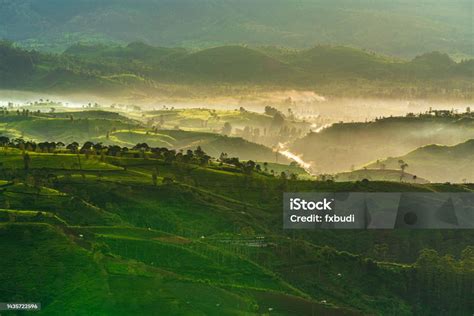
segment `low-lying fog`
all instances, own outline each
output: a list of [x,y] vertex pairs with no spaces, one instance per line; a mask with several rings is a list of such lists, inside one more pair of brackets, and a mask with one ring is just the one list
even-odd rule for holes
[[[253,127],[246,132],[246,127],[234,123],[231,135],[242,137],[252,142],[261,144],[278,151],[289,159],[294,161],[311,173],[315,174],[336,173],[361,168],[375,161],[382,161],[381,165],[385,165],[384,159],[391,157],[400,157],[420,147],[431,144],[455,145],[471,139],[473,134],[465,129],[450,125],[422,124],[406,125],[389,124],[372,128],[355,128],[354,126],[336,133],[318,133],[325,128],[336,122],[359,122],[372,121],[378,117],[403,116],[409,113],[424,113],[430,110],[453,110],[463,114],[468,107],[474,108],[473,103],[468,101],[371,99],[353,98],[333,98],[320,95],[310,91],[264,91],[249,93],[243,96],[221,96],[194,98],[174,97],[168,96],[136,99],[110,98],[85,94],[63,96],[41,93],[0,90],[0,106],[16,107],[38,102],[32,109],[44,112],[54,111],[59,112],[74,108],[80,109],[84,107],[114,111],[118,111],[137,119],[142,119],[141,111],[165,109],[201,108],[221,110],[234,110],[243,107],[248,111],[263,112],[267,105],[279,110],[290,118],[287,122],[291,122],[285,135],[279,128],[264,135],[252,132],[253,129],[268,129],[259,122],[247,122]],[[431,175],[437,180],[461,182],[461,176],[447,177],[445,172],[426,171],[423,160],[418,159],[409,162],[410,170],[429,180]],[[300,129],[298,133],[288,133],[292,123],[294,128]],[[212,131],[220,133],[222,126],[216,126]],[[458,171],[462,174],[471,168]],[[397,164],[388,167],[397,169]],[[473,179],[465,177],[469,182]],[[310,129],[313,133],[307,135]],[[305,135],[309,136],[301,139]]]
[[469,106],[473,107],[473,102],[465,101],[423,100],[393,100],[369,98],[332,98],[323,96],[311,91],[297,91],[293,90],[283,91],[264,91],[243,96],[220,96],[196,99],[176,98],[167,96],[133,100],[127,99],[115,99],[93,95],[81,94],[62,96],[44,93],[4,90],[0,90],[0,106],[7,106],[10,101],[16,105],[21,105],[36,101],[40,99],[61,102],[64,106],[80,108],[84,105],[97,103],[106,108],[114,104],[136,105],[145,110],[160,109],[164,106],[178,108],[202,108],[231,110],[243,107],[248,110],[258,112],[263,112],[266,105],[274,106],[286,114],[290,108],[297,118],[304,119],[309,122],[317,122],[317,127],[336,122],[362,122],[384,116],[403,116],[409,113],[427,112],[430,108],[437,109],[464,111]]

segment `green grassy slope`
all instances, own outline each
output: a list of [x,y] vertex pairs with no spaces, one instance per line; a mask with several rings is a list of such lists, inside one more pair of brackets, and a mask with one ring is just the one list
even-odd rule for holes
[[[87,245],[89,240],[74,241],[77,237],[74,230],[69,230],[65,233],[47,224],[24,223],[22,224],[0,224],[1,246],[11,254],[2,258],[1,291],[3,297],[20,300],[31,300],[42,302],[42,315],[63,315],[69,313],[79,315],[128,315],[132,313],[154,314],[158,310],[169,315],[194,314],[234,314],[239,315],[255,313],[254,297],[216,286],[208,282],[201,282],[173,273],[128,258],[130,254],[123,257],[101,255],[95,251],[95,255],[79,245]],[[198,263],[208,267],[212,264],[195,253],[189,253],[187,257],[176,246],[162,244],[161,249],[167,257],[181,260],[186,259],[190,266],[196,267]],[[122,254],[120,249],[137,249],[133,246],[140,241],[127,238],[122,240],[128,245],[119,245],[120,236],[112,238],[99,237],[96,244],[106,246],[103,239],[108,239],[115,247],[119,247],[117,253]],[[147,248],[157,256],[161,253],[156,248]],[[255,269],[248,272],[258,278]],[[211,269],[207,271],[212,275],[217,272]],[[19,246],[22,250],[21,254],[16,250]],[[150,241],[150,245],[161,243]],[[194,271],[186,270],[189,274]]]
[[84,314],[94,314],[106,303],[109,290],[105,282],[103,273],[93,258],[92,254],[72,242],[56,228],[46,224],[27,223],[21,224],[2,224],[0,226],[0,240],[1,248],[9,255],[1,257],[0,262],[2,269],[0,276],[1,282],[0,290],[2,297],[17,300],[32,300],[43,303],[43,314],[56,315],[78,311]]
[[120,121],[124,123],[139,124],[138,122],[131,119],[119,113],[110,111],[98,110],[88,110],[82,111],[72,110],[74,111],[60,112],[56,112],[48,116],[55,118],[59,118],[78,119],[105,119],[113,121]]
[[[95,160],[83,159],[73,154],[63,154],[59,155],[52,153],[29,153],[31,160],[31,168],[41,168],[55,170],[55,169],[62,170],[79,170],[79,165],[82,170],[108,171],[113,170],[120,170],[120,168],[116,166]],[[20,150],[14,149],[9,149],[0,160],[2,164],[1,166],[6,169],[21,169],[24,165],[22,153]]]
[[33,116],[31,117],[19,117],[11,116],[9,117],[0,117],[1,127],[5,134],[9,135],[9,137],[23,137],[27,139],[31,139],[41,141],[47,141],[55,136],[57,140],[67,143],[74,141],[80,142],[84,142],[89,140],[93,141],[105,136],[107,132],[116,129],[128,129],[137,125],[128,124],[118,120],[100,119],[82,119],[72,120],[69,118],[53,118]]

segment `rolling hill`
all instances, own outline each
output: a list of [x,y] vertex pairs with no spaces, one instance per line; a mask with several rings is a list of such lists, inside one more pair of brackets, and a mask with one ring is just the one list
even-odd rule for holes
[[303,51],[293,56],[291,62],[295,65],[299,67],[324,76],[345,77],[343,76],[365,78],[370,75],[378,77],[387,77],[392,70],[390,64],[401,63],[403,61],[382,56],[377,55],[357,49],[338,46],[334,47],[324,46],[316,46],[318,47]]
[[283,155],[274,153],[270,148],[247,141],[239,137],[229,137],[213,133],[170,130],[161,130],[156,133],[147,133],[143,131],[119,131],[111,133],[109,140],[104,140],[105,143],[109,143],[118,144],[122,146],[133,146],[139,143],[144,142],[153,147],[166,147],[185,151],[189,149],[193,150],[198,146],[213,157],[219,157],[222,152],[226,153],[231,157],[238,157],[244,160],[248,160],[272,162],[290,163]]
[[453,146],[431,145],[424,146],[399,157],[388,158],[368,166],[371,168],[379,168],[382,164],[389,168],[396,168],[399,164],[399,160],[402,160],[408,164],[408,171],[436,182],[455,182],[459,183],[466,182],[474,182],[474,174],[472,169],[474,158],[474,140],[470,140]]
[[[66,145],[73,142],[83,143],[89,141],[102,143],[106,145],[116,145],[130,148],[140,143],[145,143],[153,147],[166,147],[172,149],[185,151],[189,149],[193,150],[200,145],[210,156],[218,158],[223,151],[231,157],[237,157],[246,160],[286,163],[290,161],[282,155],[274,152],[271,148],[245,140],[239,137],[229,137],[216,133],[196,131],[176,130],[165,130],[153,131],[144,127],[140,122],[117,113],[107,111],[89,110],[87,111],[75,111],[52,113],[33,113],[26,116],[16,112],[0,115],[0,134],[12,139],[19,138],[43,142],[54,137]],[[232,116],[236,121],[239,115]]]
[[256,50],[240,46],[224,46],[200,51],[175,60],[169,67],[174,69],[186,76],[192,76],[196,79],[215,81],[234,82],[264,82],[269,84],[273,82],[294,81],[299,75],[297,70],[282,62]]
[[[321,172],[330,173],[346,171],[353,167],[357,168],[387,157],[396,157],[401,156],[422,146],[434,144],[454,145],[472,138],[474,134],[474,118],[469,114],[455,114],[443,117],[422,114],[421,116],[393,117],[384,118],[365,123],[337,123],[317,133],[310,133],[293,144],[291,150],[302,154],[305,161],[313,161],[315,168]],[[434,180],[426,174],[419,174],[413,169],[408,171],[426,179]],[[386,165],[387,169],[398,169],[398,166]]]

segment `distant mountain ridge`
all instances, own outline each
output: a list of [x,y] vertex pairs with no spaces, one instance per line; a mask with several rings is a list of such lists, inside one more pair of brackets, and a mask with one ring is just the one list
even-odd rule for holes
[[318,44],[329,44],[346,45],[373,50],[383,53],[411,58],[424,52],[435,50],[461,56],[473,56],[472,45],[472,2],[467,0],[423,0],[411,1],[401,0],[383,1],[361,0],[302,0],[297,2],[280,0],[228,0],[224,1],[210,0],[139,0],[105,0],[101,1],[81,0],[2,0],[0,4],[0,37],[16,41],[28,47],[48,50],[61,51],[77,41],[117,43],[126,43],[139,40],[160,46],[209,47],[243,43],[253,45],[273,45],[289,47],[308,48]]
[[473,59],[456,63],[446,54],[435,52],[421,55],[410,61],[393,58],[352,48],[337,46],[318,46],[308,50],[285,50],[268,47],[255,49],[244,46],[223,46],[195,51],[178,48],[155,47],[138,42],[123,46],[77,44],[70,47],[62,54],[46,54],[21,49],[9,42],[0,42],[0,88],[31,90],[82,91],[115,91],[119,90],[153,91],[159,83],[194,85],[217,85],[224,84],[313,89],[318,86],[319,91],[328,95],[395,97],[453,97],[467,99],[472,98],[472,78],[474,71]]
[[271,69],[289,72],[296,70],[316,73],[321,72],[328,74],[361,75],[390,76],[402,74],[412,75],[416,72],[425,72],[431,74],[442,75],[446,72],[458,75],[474,75],[474,59],[470,59],[457,63],[450,58],[448,54],[435,51],[421,54],[410,60],[390,57],[372,52],[344,46],[325,46],[321,45],[308,49],[296,50],[271,47],[253,48],[242,45],[219,46],[195,51],[182,48],[157,47],[138,42],[132,42],[125,46],[115,45],[91,44],[77,43],[66,49],[63,55],[70,55],[88,59],[99,58],[116,61],[121,59],[138,60],[148,64],[177,69],[187,72],[207,72],[211,66],[220,72],[228,71],[232,66],[241,71],[243,67],[252,68],[252,71],[267,70]]

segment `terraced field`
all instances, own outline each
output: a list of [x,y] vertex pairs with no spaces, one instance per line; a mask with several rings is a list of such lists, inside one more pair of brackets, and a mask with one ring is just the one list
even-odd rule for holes
[[[0,183],[0,247],[11,255],[1,257],[0,294],[11,300],[32,299],[43,303],[42,315],[57,315],[79,310],[84,314],[112,314],[116,315],[168,313],[213,315],[230,314],[244,315],[269,313],[279,315],[310,314],[315,312],[326,315],[356,315],[395,312],[400,315],[410,315],[421,311],[451,308],[447,301],[428,307],[423,296],[412,299],[419,285],[433,291],[436,285],[429,285],[418,277],[426,268],[415,263],[418,249],[434,245],[441,254],[448,253],[456,256],[474,240],[472,231],[457,232],[457,245],[453,248],[443,241],[456,232],[446,231],[434,236],[428,232],[414,230],[409,237],[402,231],[380,232],[352,231],[338,233],[330,231],[307,234],[282,230],[281,215],[282,190],[299,191],[315,190],[356,191],[441,191],[446,190],[473,191],[468,185],[447,186],[380,182],[345,182],[337,183],[279,179],[263,173],[244,174],[236,171],[220,170],[217,166],[175,165],[156,159],[108,157],[101,163],[99,158],[58,153],[46,154],[30,153],[31,162],[29,170],[22,169],[19,151],[8,149],[0,151],[0,163],[8,164],[12,174],[3,175],[4,181]],[[383,256],[377,250],[377,245],[401,238],[410,245],[408,253],[391,247]],[[51,174],[48,181],[32,181],[41,170]],[[469,309],[467,293],[461,292],[457,300]],[[82,169],[76,169],[73,161],[79,157],[85,162]],[[153,183],[153,173],[158,174],[158,184]]]

